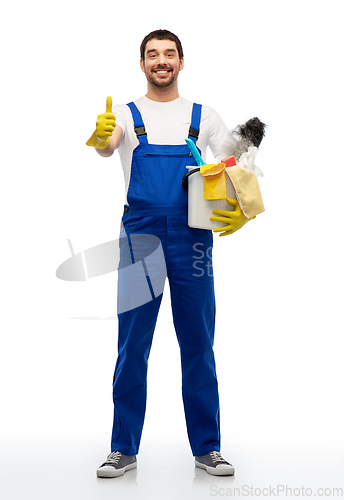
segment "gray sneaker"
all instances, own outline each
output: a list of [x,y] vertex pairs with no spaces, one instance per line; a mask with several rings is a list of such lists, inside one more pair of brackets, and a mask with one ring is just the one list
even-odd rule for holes
[[97,469],[97,477],[105,478],[109,478],[116,477],[123,475],[127,470],[133,469],[137,467],[137,460],[135,455],[131,456],[124,455],[118,451],[116,451],[109,454],[106,461]]
[[221,456],[220,452],[216,451],[214,451],[202,456],[195,456],[195,466],[206,470],[209,474],[216,475],[234,475],[235,471],[233,465],[229,463]]

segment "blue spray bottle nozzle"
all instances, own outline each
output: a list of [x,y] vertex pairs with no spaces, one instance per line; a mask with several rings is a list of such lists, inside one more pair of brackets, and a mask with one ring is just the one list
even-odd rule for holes
[[187,144],[193,156],[196,161],[198,166],[206,165],[202,158],[198,151],[196,146],[192,139],[187,138],[185,141]]

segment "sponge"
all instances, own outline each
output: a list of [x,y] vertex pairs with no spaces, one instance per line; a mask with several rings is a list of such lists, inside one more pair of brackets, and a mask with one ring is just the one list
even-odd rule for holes
[[222,160],[222,163],[225,163],[227,168],[228,167],[235,166],[236,164],[235,156],[233,155]]

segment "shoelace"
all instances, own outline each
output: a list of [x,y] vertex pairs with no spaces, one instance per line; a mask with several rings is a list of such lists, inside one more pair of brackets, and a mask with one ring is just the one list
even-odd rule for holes
[[226,460],[221,456],[220,452],[216,451],[212,451],[214,452],[210,452],[210,456],[215,464],[215,462],[226,462]]
[[121,457],[121,453],[119,451],[115,451],[115,452],[110,453],[107,458],[107,460],[113,462],[115,464],[117,464]]

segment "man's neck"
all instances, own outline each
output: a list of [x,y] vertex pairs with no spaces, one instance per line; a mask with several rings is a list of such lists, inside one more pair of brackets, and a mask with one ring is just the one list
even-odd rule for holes
[[174,100],[178,98],[179,96],[178,90],[178,86],[176,85],[169,89],[163,88],[160,89],[149,84],[148,85],[148,90],[146,96],[148,99],[159,102],[169,102]]

